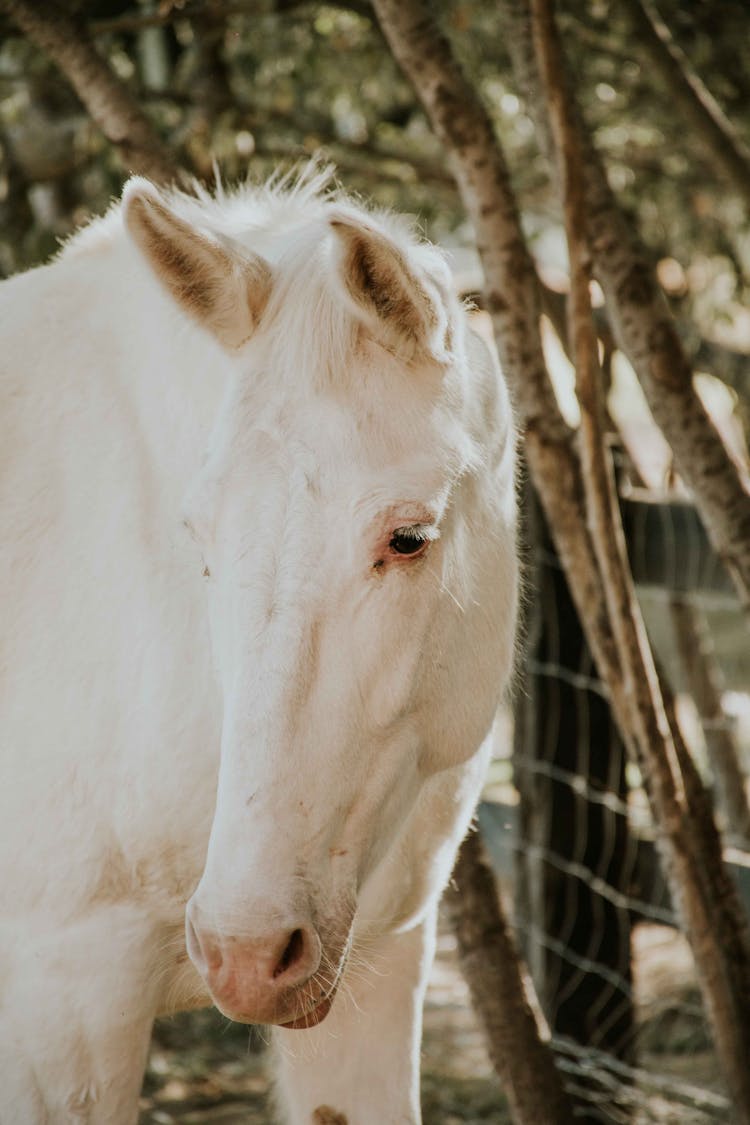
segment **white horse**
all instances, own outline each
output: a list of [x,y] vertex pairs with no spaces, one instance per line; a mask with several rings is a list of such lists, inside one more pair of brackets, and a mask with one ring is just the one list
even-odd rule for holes
[[0,1120],[3,1125],[78,1122],[124,1125],[134,1122],[152,1022],[157,1014],[213,1003],[234,1020],[273,1025],[280,1113],[288,1122],[390,1125],[419,1122],[418,1061],[421,1005],[432,954],[436,904],[471,816],[486,764],[488,733],[511,664],[516,600],[514,436],[506,388],[488,349],[469,329],[442,256],[392,216],[372,214],[308,176],[301,182],[193,198],[132,179],[114,210],[75,236],[55,261],[0,286],[0,540],[2,588],[0,643]]

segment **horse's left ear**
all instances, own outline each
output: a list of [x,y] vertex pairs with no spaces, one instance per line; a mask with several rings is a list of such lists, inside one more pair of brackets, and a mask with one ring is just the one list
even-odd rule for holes
[[215,336],[225,348],[236,349],[252,336],[260,321],[272,288],[272,273],[269,265],[261,256],[236,252],[196,230],[176,213],[158,191],[148,181],[135,177],[128,182],[123,193],[123,214],[126,228],[162,284],[183,309]]
[[339,269],[345,292],[354,305],[354,311],[381,343],[405,358],[430,358],[445,362],[449,348],[449,299],[444,278],[439,280],[413,268],[395,242],[375,228],[345,214],[334,213],[329,221],[339,247]]

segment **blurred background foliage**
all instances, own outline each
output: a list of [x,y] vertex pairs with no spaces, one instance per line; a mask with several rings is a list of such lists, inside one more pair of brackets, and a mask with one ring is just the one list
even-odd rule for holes
[[[464,292],[480,289],[481,275],[448,162],[386,44],[367,0],[346,0],[325,4],[288,0],[70,0],[38,6],[40,17],[57,10],[72,18],[100,52],[185,173],[211,184],[218,170],[224,182],[261,178],[315,154],[334,163],[341,183],[381,204],[414,213],[426,234],[451,250]],[[652,252],[694,369],[729,384],[736,419],[745,433],[750,415],[749,198],[725,178],[700,132],[686,120],[662,67],[655,61],[637,21],[638,0],[559,0],[559,18],[580,101],[615,190]],[[55,65],[0,13],[0,277],[48,259],[67,234],[118,196],[128,170]],[[546,285],[561,292],[567,288],[567,260],[557,190],[512,74],[503,20],[492,0],[434,0],[436,8],[462,62],[491,111],[509,163],[531,246]],[[659,13],[686,61],[731,121],[741,144],[750,151],[750,73],[745,65],[750,12],[745,0],[659,0]]]
[[[417,213],[428,235],[450,243],[468,241],[452,177],[438,144],[387,49],[366,0],[326,4],[270,0],[82,0],[62,6],[79,20],[187,171],[210,183],[216,163],[225,181],[266,176],[280,164],[321,152],[335,163],[345,185],[384,204]],[[688,303],[701,335],[723,339],[722,324],[733,326],[750,280],[750,234],[743,204],[716,173],[711,157],[686,123],[632,25],[628,4],[607,0],[563,0],[559,16],[585,111],[607,163],[611,180],[662,265],[662,279],[674,297]],[[71,230],[118,195],[126,170],[54,66],[5,19],[0,26],[0,271],[4,276],[45,259]],[[532,238],[557,227],[557,200],[529,118],[514,88],[500,19],[491,0],[435,0],[451,38],[494,115]],[[674,38],[746,142],[750,142],[750,75],[746,63],[750,10],[744,0],[660,0],[660,12]]]

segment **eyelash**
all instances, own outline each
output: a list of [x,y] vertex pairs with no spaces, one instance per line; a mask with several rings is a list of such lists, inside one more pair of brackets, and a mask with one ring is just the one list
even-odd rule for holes
[[[410,525],[404,525],[394,528],[385,546],[381,546],[373,566],[374,572],[381,572],[388,562],[399,567],[408,567],[424,556],[433,541],[439,539],[439,530],[431,523],[417,523]],[[414,545],[414,550],[399,550],[399,541],[402,548]]]

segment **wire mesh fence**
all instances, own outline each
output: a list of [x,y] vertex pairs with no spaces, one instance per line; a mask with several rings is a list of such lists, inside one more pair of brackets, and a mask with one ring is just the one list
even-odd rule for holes
[[[511,888],[516,928],[578,1119],[584,1122],[732,1122],[732,1107],[721,1083],[690,954],[662,872],[659,826],[651,820],[645,780],[630,761],[611,715],[560,566],[538,510],[533,506],[528,525],[528,591],[523,666],[516,698],[512,782],[504,803],[484,804],[479,820],[504,884]],[[745,627],[728,581],[690,504],[634,493],[622,502],[623,515],[634,574],[656,658],[677,699],[681,726],[714,800],[726,847],[724,853],[747,904],[750,900],[747,803],[748,758],[736,717],[749,703]]]

